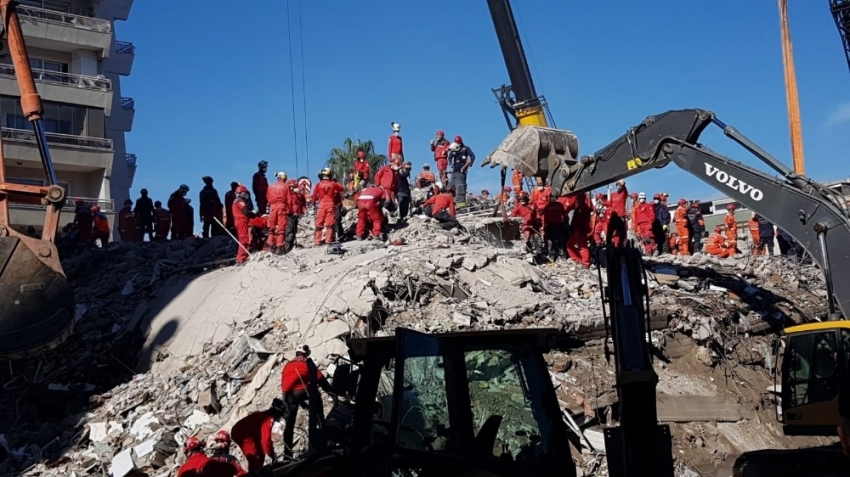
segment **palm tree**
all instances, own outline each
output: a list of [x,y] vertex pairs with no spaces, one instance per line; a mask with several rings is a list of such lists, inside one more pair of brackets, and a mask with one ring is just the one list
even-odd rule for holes
[[387,156],[375,153],[373,141],[369,140],[363,141],[346,138],[343,143],[342,147],[334,148],[330,151],[326,166],[332,170],[337,178],[341,181],[346,180],[349,173],[353,173],[358,152],[362,150],[366,153],[366,157],[371,167],[373,177],[376,170],[387,163]]

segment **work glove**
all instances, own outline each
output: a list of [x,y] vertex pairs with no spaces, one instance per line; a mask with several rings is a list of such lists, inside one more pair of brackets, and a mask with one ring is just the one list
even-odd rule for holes
[[668,229],[668,225],[664,225],[662,226],[664,231],[667,231]]

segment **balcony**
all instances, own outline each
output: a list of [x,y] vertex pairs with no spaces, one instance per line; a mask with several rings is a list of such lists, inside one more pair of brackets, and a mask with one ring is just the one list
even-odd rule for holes
[[27,46],[69,52],[79,49],[94,50],[99,52],[101,57],[109,56],[113,35],[113,26],[111,21],[103,19],[77,15],[27,6],[19,5],[17,9],[23,32],[27,39]]
[[136,46],[131,42],[119,41],[116,40],[109,58],[104,61],[103,66],[105,72],[126,76],[131,73],[135,55]]
[[128,168],[135,168],[137,165],[137,158],[136,154],[132,153],[126,153],[125,156],[125,161]]
[[[44,224],[44,217],[46,206],[15,203],[9,203],[10,215],[10,219],[12,227],[21,233],[25,233],[27,226],[33,226],[39,234]],[[75,213],[75,202],[77,198],[68,196],[60,215],[59,225],[60,231],[68,222],[73,222]],[[109,199],[87,198],[81,197],[86,203],[99,205],[104,213],[112,224],[114,220],[115,209],[113,200]]]
[[[38,91],[44,100],[94,107],[104,109],[107,116],[111,113],[112,99],[112,82],[109,78],[63,73],[45,70],[33,69],[33,78],[39,84]],[[15,75],[14,65],[0,64],[0,95],[20,96],[20,90]]]
[[134,98],[128,97],[121,97],[121,108],[125,110],[135,110],[135,102]]
[[[75,172],[90,172],[100,169],[111,170],[114,157],[113,144],[111,139],[52,133],[46,133],[47,139],[53,161],[57,166],[61,165],[63,170]],[[41,159],[38,149],[34,132],[30,130],[7,128],[2,128],[0,135],[4,143],[4,153],[7,164],[23,167],[41,168]]]

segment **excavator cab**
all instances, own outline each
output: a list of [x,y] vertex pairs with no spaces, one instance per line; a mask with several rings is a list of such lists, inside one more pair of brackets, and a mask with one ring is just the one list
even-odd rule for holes
[[[74,321],[75,301],[73,291],[63,272],[54,239],[59,221],[59,215],[66,198],[65,190],[60,186],[51,159],[43,124],[43,108],[33,80],[28,57],[16,9],[16,2],[12,0],[0,0],[0,15],[21,93],[21,103],[24,115],[32,123],[48,185],[39,187],[7,183],[2,143],[0,139],[0,358],[20,358],[41,352],[55,347],[71,334]],[[12,228],[9,213],[9,203],[20,203],[46,207],[41,240],[18,232]]]
[[784,332],[786,342],[783,358],[781,396],[782,411],[779,415],[784,435],[833,436],[841,420],[838,410],[838,395],[842,379],[846,380],[850,374],[850,321],[829,321],[801,325],[787,328]]

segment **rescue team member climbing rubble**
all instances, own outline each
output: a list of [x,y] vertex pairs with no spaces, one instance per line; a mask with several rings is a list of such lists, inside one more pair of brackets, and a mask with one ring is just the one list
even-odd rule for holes
[[335,209],[341,202],[344,189],[341,185],[331,179],[332,173],[331,169],[325,167],[318,175],[320,181],[316,185],[311,197],[311,201],[314,207],[318,204],[316,211],[314,245],[321,245],[324,233],[324,243],[329,244],[334,243]]
[[356,235],[358,240],[363,240],[371,223],[371,233],[369,238],[379,239],[385,241],[386,237],[383,231],[385,220],[382,209],[384,203],[385,195],[384,191],[379,187],[370,187],[363,190],[359,196],[357,201],[358,215],[358,221],[356,227]]
[[360,189],[368,187],[371,176],[371,165],[367,160],[365,151],[359,150],[357,153],[357,159],[354,165],[355,172],[354,173],[354,180],[353,185],[354,189]]
[[234,219],[234,224],[236,229],[239,246],[237,249],[236,264],[243,264],[248,260],[249,254],[247,250],[250,245],[251,239],[249,231],[249,220],[257,215],[249,206],[249,193],[246,187],[240,184],[236,189],[236,198],[232,207]]
[[404,160],[403,143],[400,133],[401,127],[399,123],[391,122],[392,133],[388,142],[388,151],[387,158],[392,162],[396,162],[400,163]]
[[268,232],[268,236],[266,244],[266,250],[274,254],[282,255],[285,251],[285,235],[290,208],[292,201],[290,187],[287,183],[287,176],[285,172],[278,172],[275,174],[276,180],[267,190],[267,198],[269,203]]
[[[445,187],[448,183],[448,176],[447,174],[449,149],[450,143],[445,137],[444,131],[438,130],[435,138],[431,140],[430,147],[431,150],[434,154],[434,160],[436,163],[438,173],[440,177],[441,182]],[[432,178],[431,183],[436,182]],[[423,168],[427,168],[427,166],[423,166]]]
[[228,465],[232,470],[229,476],[241,477],[247,474],[247,471],[243,469],[238,459],[230,453],[230,448],[232,443],[230,435],[226,430],[220,430],[215,433],[213,438],[214,442],[212,460]]
[[[272,429],[275,422],[279,421],[286,416],[287,410],[285,403],[281,399],[275,398],[269,409],[252,413],[238,421],[231,430],[232,439],[240,449],[248,462],[248,471],[250,472],[260,468],[264,465],[266,456],[270,457],[272,462],[277,461],[272,439]],[[286,430],[292,432],[291,427],[287,423]],[[293,445],[290,440],[289,446]]]
[[473,164],[475,160],[475,156],[471,148],[464,144],[462,137],[458,135],[454,137],[454,142],[449,146],[448,161],[451,172],[450,183],[452,187],[456,190],[456,197],[459,196],[458,207],[466,207],[467,185],[467,174],[469,169]]
[[281,376],[281,389],[283,396],[283,401],[286,405],[285,424],[283,437],[284,443],[284,453],[285,457],[291,457],[294,437],[294,429],[299,407],[308,404],[309,396],[308,387],[312,373],[321,389],[330,395],[334,394],[327,380],[315,364],[309,357],[311,353],[310,347],[304,344],[296,348],[295,357],[284,366]]

